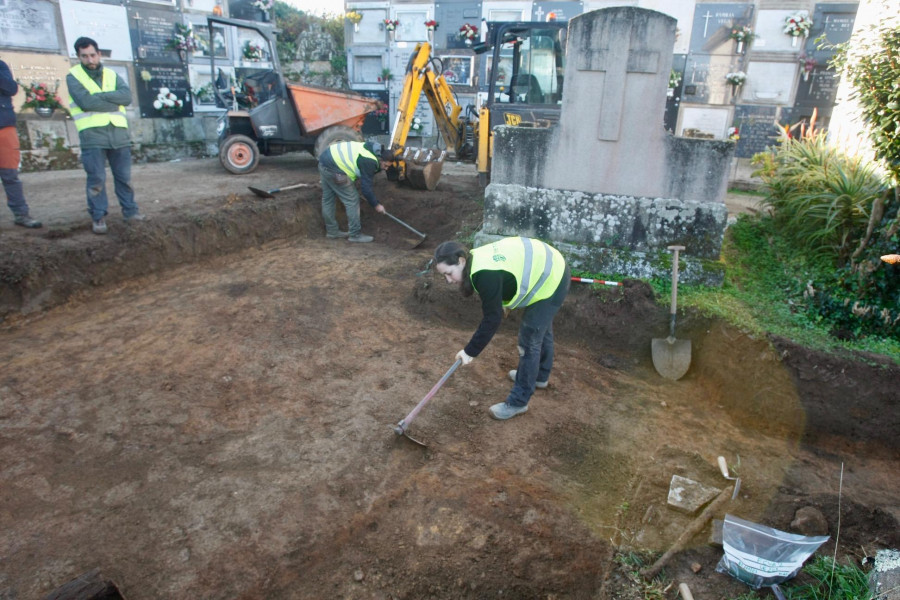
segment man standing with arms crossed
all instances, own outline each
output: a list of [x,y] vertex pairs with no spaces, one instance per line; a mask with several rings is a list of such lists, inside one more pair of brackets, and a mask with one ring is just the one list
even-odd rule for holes
[[134,200],[134,191],[131,184],[131,141],[124,107],[132,102],[130,87],[113,70],[102,66],[97,42],[90,38],[80,37],[73,44],[80,63],[70,69],[66,79],[69,92],[69,108],[80,138],[82,164],[87,174],[86,188],[88,209],[92,220],[92,229],[95,234],[106,234],[108,230],[106,220],[108,205],[105,164],[108,160],[114,178],[116,195],[126,222],[146,220]]

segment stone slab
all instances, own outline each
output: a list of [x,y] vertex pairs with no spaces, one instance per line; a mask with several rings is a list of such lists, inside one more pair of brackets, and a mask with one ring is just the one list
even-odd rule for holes
[[670,507],[691,514],[695,513],[721,493],[721,489],[705,485],[690,479],[674,474],[671,480],[667,502]]
[[874,567],[869,575],[870,583],[870,589],[879,600],[900,600],[900,550],[879,550],[876,554]]

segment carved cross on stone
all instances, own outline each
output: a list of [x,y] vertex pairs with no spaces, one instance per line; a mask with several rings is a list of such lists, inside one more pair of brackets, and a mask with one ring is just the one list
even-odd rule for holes
[[[650,50],[628,49],[626,61],[616,60],[616,53],[606,48],[587,52],[579,56],[578,70],[605,72],[607,76],[602,90],[600,102],[601,112],[597,139],[605,141],[616,141],[619,137],[623,107],[625,103],[626,79],[629,73],[655,74],[659,72],[660,60],[660,52]],[[620,34],[618,39],[609,40],[611,44],[629,46],[631,42],[630,38],[631,30],[616,32]]]

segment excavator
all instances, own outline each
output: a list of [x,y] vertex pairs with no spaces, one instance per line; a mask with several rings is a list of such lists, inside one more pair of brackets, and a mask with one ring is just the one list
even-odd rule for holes
[[[492,51],[487,64],[488,90],[486,98],[479,97],[476,106],[461,107],[448,79],[452,71],[445,71],[441,59],[432,55],[432,46],[427,42],[418,43],[408,61],[403,87],[391,132],[390,147],[395,156],[394,165],[387,171],[388,179],[407,182],[416,189],[433,190],[439,181],[444,160],[452,153],[457,161],[476,162],[480,185],[486,186],[489,180],[493,146],[492,129],[498,125],[529,127],[553,127],[559,122],[564,78],[567,22],[516,22],[488,23],[488,31],[484,42],[472,45],[476,55]],[[445,148],[413,148],[405,145],[412,126],[416,109],[423,93],[428,102]]]

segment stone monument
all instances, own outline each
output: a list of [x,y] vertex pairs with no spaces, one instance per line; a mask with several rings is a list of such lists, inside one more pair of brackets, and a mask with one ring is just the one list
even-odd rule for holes
[[723,275],[718,261],[727,215],[724,203],[728,168],[734,149],[734,142],[673,137],[662,126],[675,38],[675,19],[658,12],[634,7],[614,7],[585,13],[570,20],[560,124],[554,129],[499,127],[495,130],[491,184],[486,188],[484,226],[476,237],[477,246],[501,236],[522,235],[544,239],[565,251],[576,268],[602,273],[636,277],[666,276],[670,269],[666,247],[675,244],[686,246],[681,281],[719,285]]

